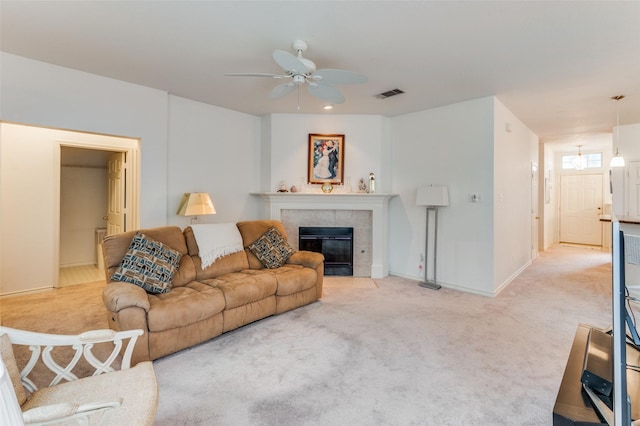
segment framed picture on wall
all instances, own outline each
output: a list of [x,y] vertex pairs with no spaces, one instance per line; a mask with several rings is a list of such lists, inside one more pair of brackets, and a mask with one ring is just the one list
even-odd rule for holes
[[342,134],[309,134],[308,145],[308,183],[313,184],[321,184],[326,182],[334,184],[344,184],[344,158],[345,136]]

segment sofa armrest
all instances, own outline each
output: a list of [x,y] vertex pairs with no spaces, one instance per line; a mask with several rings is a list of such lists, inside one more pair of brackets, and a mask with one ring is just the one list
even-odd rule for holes
[[286,263],[299,265],[315,269],[319,265],[324,262],[324,256],[320,253],[308,251],[298,251],[292,254],[289,258]]
[[148,296],[145,290],[140,287],[128,283],[111,281],[107,284],[103,292],[103,301],[106,308],[112,312],[119,312],[124,309],[130,307],[138,307],[144,309],[147,313],[150,309],[150,304]]

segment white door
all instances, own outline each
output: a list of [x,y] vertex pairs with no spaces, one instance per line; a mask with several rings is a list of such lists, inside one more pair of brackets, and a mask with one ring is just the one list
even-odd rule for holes
[[602,245],[602,225],[600,221],[600,215],[602,211],[602,175],[597,173],[592,175],[566,175],[561,177],[560,236],[560,242],[593,245]]
[[107,224],[107,235],[123,232],[127,231],[126,217],[127,211],[125,191],[126,185],[126,154],[122,152],[118,152],[110,155],[108,161],[108,201]]
[[538,258],[538,243],[539,221],[540,220],[538,206],[538,164],[534,162],[532,163],[531,178],[531,253],[531,260]]
[[625,215],[631,218],[636,219],[640,218],[640,162],[636,161],[628,162],[627,168],[629,185],[628,183],[628,197],[629,203]]

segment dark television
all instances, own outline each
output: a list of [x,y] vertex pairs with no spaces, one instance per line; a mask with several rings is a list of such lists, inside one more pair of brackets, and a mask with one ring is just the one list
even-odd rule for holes
[[583,426],[592,425],[615,426],[640,426],[640,341],[632,303],[640,303],[640,297],[634,297],[630,292],[640,288],[640,221],[631,221],[612,217],[612,294],[611,298],[612,316],[611,329],[604,330],[582,323],[578,325],[565,370],[553,410],[553,426]]
[[640,343],[632,311],[629,305],[630,298],[626,280],[625,230],[633,232],[628,228],[639,225],[629,222],[621,221],[613,217],[612,223],[612,342],[613,377],[612,390],[613,395],[612,410],[614,426],[640,425],[639,415],[640,407],[640,389],[639,384],[640,378],[639,363]]

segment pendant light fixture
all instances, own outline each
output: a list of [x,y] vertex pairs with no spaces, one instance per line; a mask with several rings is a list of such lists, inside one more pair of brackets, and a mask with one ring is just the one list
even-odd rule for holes
[[611,98],[616,101],[617,108],[616,117],[616,136],[615,140],[616,146],[616,152],[614,156],[610,162],[610,167],[613,168],[621,167],[625,167],[625,162],[623,157],[619,153],[619,101],[625,97],[624,95],[618,95]]
[[587,162],[586,158],[582,156],[581,149],[581,145],[577,145],[579,150],[578,154],[574,160],[574,168],[577,170],[582,170],[586,168]]

